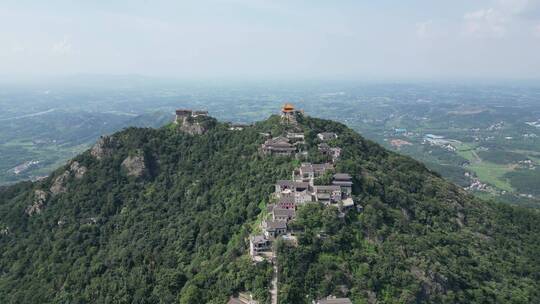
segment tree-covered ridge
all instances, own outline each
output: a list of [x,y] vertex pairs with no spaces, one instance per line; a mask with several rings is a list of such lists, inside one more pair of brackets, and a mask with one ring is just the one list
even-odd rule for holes
[[299,247],[293,247],[281,244],[278,254],[281,276],[281,300],[285,303],[308,303],[309,299],[320,298],[330,294],[348,296],[356,303],[535,303],[540,301],[540,236],[539,213],[533,211],[480,201],[468,195],[458,187],[443,180],[416,161],[381,149],[363,140],[357,134],[331,123],[308,119],[306,123],[314,133],[333,126],[340,135],[335,144],[344,148],[338,171],[351,173],[355,181],[355,200],[364,206],[364,213],[348,213],[344,219],[338,218],[336,209],[312,205],[300,208],[293,227],[299,231]]
[[[49,189],[54,182],[70,165],[60,169],[44,181],[34,184],[20,184],[3,190],[1,194],[0,217],[2,225],[9,227],[9,233],[0,237],[0,297],[7,303],[38,303],[52,302],[87,303],[131,303],[180,302],[184,303],[225,302],[229,295],[242,290],[252,290],[261,300],[266,298],[266,286],[269,276],[267,264],[253,266],[247,257],[245,239],[249,233],[247,223],[255,219],[272,189],[274,178],[288,176],[292,166],[291,159],[265,158],[258,155],[258,147],[262,139],[258,133],[265,125],[231,133],[223,123],[203,135],[192,136],[178,131],[174,124],[160,130],[131,128],[112,136],[114,150],[111,156],[97,160],[89,151],[74,159],[89,170],[81,179],[69,178],[66,183],[67,192],[54,196],[50,195],[41,214],[29,217],[23,211],[32,203],[35,189]],[[129,156],[143,154],[149,173],[139,178],[129,177],[121,163]]]
[[[173,124],[157,130],[130,128],[116,134],[108,142],[111,152],[98,159],[89,150],[74,159],[87,173],[77,179],[69,163],[41,182],[22,183],[0,190],[0,298],[7,303],[225,303],[230,295],[240,291],[250,291],[264,304],[272,268],[266,263],[252,264],[247,255],[247,238],[258,216],[263,212],[276,180],[287,178],[299,162],[291,158],[262,156],[258,150],[265,138],[259,133],[284,134],[288,128],[275,115],[241,131],[231,131],[224,123],[210,124],[207,133],[193,136],[182,132]],[[540,263],[534,253],[539,251],[539,216],[535,212],[478,201],[426,169],[422,164],[386,150],[362,137],[339,123],[301,116],[297,125],[305,133],[310,162],[322,162],[325,158],[317,150],[316,133],[335,132],[340,136],[332,143],[344,149],[335,171],[350,173],[354,179],[353,198],[365,208],[363,213],[350,212],[344,219],[339,218],[335,209],[312,205],[300,210],[294,225],[301,244],[295,248],[281,246],[279,252],[281,303],[300,303],[332,294],[350,296],[356,304],[375,299],[381,303],[450,302],[538,301]],[[36,199],[35,190],[47,191],[48,195],[40,214],[27,215],[25,211]],[[125,160],[144,160],[143,175],[131,175]],[[67,172],[61,184],[65,191],[52,196],[49,189]]]

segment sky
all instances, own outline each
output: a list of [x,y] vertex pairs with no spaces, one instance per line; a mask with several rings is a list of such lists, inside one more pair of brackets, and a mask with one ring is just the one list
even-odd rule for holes
[[79,74],[139,75],[188,79],[224,78],[245,79],[515,79],[540,79],[540,0],[418,0],[372,1],[350,0],[198,0],[194,1],[142,0],[0,0],[0,77],[34,77],[41,78]]

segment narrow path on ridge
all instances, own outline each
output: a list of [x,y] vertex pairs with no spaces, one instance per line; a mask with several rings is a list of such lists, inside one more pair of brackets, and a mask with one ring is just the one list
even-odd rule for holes
[[270,291],[271,295],[271,304],[278,304],[278,271],[277,258],[275,258],[273,265],[273,275],[271,284],[272,286]]

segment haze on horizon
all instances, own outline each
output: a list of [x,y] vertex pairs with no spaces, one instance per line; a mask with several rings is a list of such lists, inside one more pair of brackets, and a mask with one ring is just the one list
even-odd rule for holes
[[439,79],[462,78],[497,79],[540,79],[540,0],[423,1],[419,0],[363,2],[350,0],[339,1],[227,0],[171,1],[167,0],[71,1],[3,0],[0,6],[0,77],[38,77],[80,74],[132,74],[190,79],[222,77],[245,78],[284,78]]

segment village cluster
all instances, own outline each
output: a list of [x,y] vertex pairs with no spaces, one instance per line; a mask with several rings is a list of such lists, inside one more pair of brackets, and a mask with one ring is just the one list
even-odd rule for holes
[[[337,134],[332,132],[324,132],[316,135],[319,141],[318,150],[324,155],[328,156],[329,161],[324,163],[315,163],[303,162],[299,167],[294,169],[289,180],[278,180],[275,184],[275,189],[271,196],[272,203],[267,206],[267,211],[260,225],[260,233],[251,235],[249,239],[249,253],[254,262],[259,262],[267,259],[275,264],[275,258],[272,248],[273,243],[279,238],[289,242],[296,243],[295,233],[290,226],[290,222],[295,219],[297,207],[310,203],[320,203],[326,206],[334,206],[338,208],[340,216],[344,216],[348,210],[353,209],[355,205],[352,196],[352,177],[347,173],[335,172],[335,163],[341,155],[341,148],[330,146],[329,141],[339,138]],[[267,139],[261,146],[262,155],[273,156],[294,156],[298,158],[302,156],[307,156],[307,152],[300,149],[305,143],[304,133],[288,132],[286,135]],[[297,112],[292,105],[287,104],[282,107],[281,116],[283,123],[295,125]],[[313,303],[352,303],[348,298],[341,298],[329,297]],[[229,303],[258,303],[249,296],[242,294],[237,298],[231,298]],[[331,176],[331,181],[321,185],[320,179],[324,176]],[[362,209],[358,204],[357,209]]]
[[[250,236],[250,254],[255,261],[273,257],[271,250],[273,241],[278,237],[295,242],[294,233],[287,224],[296,217],[297,207],[308,203],[315,202],[338,207],[342,215],[348,210],[355,207],[352,197],[352,177],[347,173],[336,173],[334,164],[341,154],[341,149],[337,147],[332,147],[327,143],[339,136],[331,131],[317,134],[319,142],[318,149],[323,155],[328,155],[332,162],[318,163],[303,163],[292,171],[291,180],[277,180],[275,186],[275,190],[272,196],[272,204],[268,205],[266,218],[262,221],[260,226],[262,233]],[[301,156],[308,152],[300,151],[299,147],[305,144],[305,138],[303,133],[288,132],[286,135],[268,139],[261,146],[261,150],[264,155],[291,156]],[[295,124],[297,112],[291,104],[284,104],[281,113],[281,119],[288,124]],[[332,174],[332,181],[328,184],[320,184],[315,181],[328,174]]]
[[316,185],[316,179],[334,171],[334,165],[331,163],[314,164],[310,163],[302,163],[301,166],[293,171],[291,180],[278,180],[275,185],[275,190],[272,196],[274,203],[269,205],[267,209],[267,216],[261,223],[261,227],[262,233],[250,236],[250,254],[254,260],[260,260],[260,257],[271,257],[271,246],[273,241],[278,237],[283,236],[285,240],[289,240],[294,241],[294,231],[290,230],[288,225],[290,221],[296,217],[296,209],[301,205],[313,202],[321,203],[327,206],[332,205],[338,207],[342,214],[354,207],[354,202],[351,196],[352,188],[352,179],[350,175],[346,173],[333,173],[331,183],[327,185]]
[[[292,171],[290,180],[277,180],[275,186],[275,190],[271,197],[272,203],[267,206],[267,211],[260,225],[260,232],[249,237],[249,253],[254,262],[269,260],[274,264],[275,273],[272,293],[273,303],[277,303],[277,267],[272,245],[279,238],[296,244],[295,232],[291,229],[290,222],[295,219],[297,207],[310,203],[320,203],[326,206],[334,206],[338,208],[340,216],[345,216],[346,212],[356,207],[352,197],[352,178],[348,173],[336,172],[335,164],[341,155],[341,148],[331,146],[332,140],[337,139],[338,135],[333,132],[323,132],[316,135],[320,143],[317,147],[319,152],[329,160],[323,163],[314,163],[304,162]],[[303,150],[305,143],[305,135],[297,127],[297,116],[303,111],[299,111],[289,104],[285,104],[281,110],[281,121],[292,128],[282,136],[273,137],[268,133],[260,133],[267,138],[260,148],[261,154],[267,156],[286,156],[301,159],[307,156],[308,152]],[[176,111],[175,123],[184,127],[187,132],[199,133],[202,131],[196,129],[197,125],[192,123],[197,117],[206,117],[209,112],[180,109]],[[240,293],[238,297],[231,297],[228,304],[254,304],[259,303],[248,293]],[[331,296],[313,303],[327,304],[349,304],[352,302],[347,298],[338,298]],[[230,123],[229,130],[234,131],[242,131],[247,125]],[[361,206],[357,204],[356,209],[361,210]],[[326,177],[324,181],[320,179]]]

